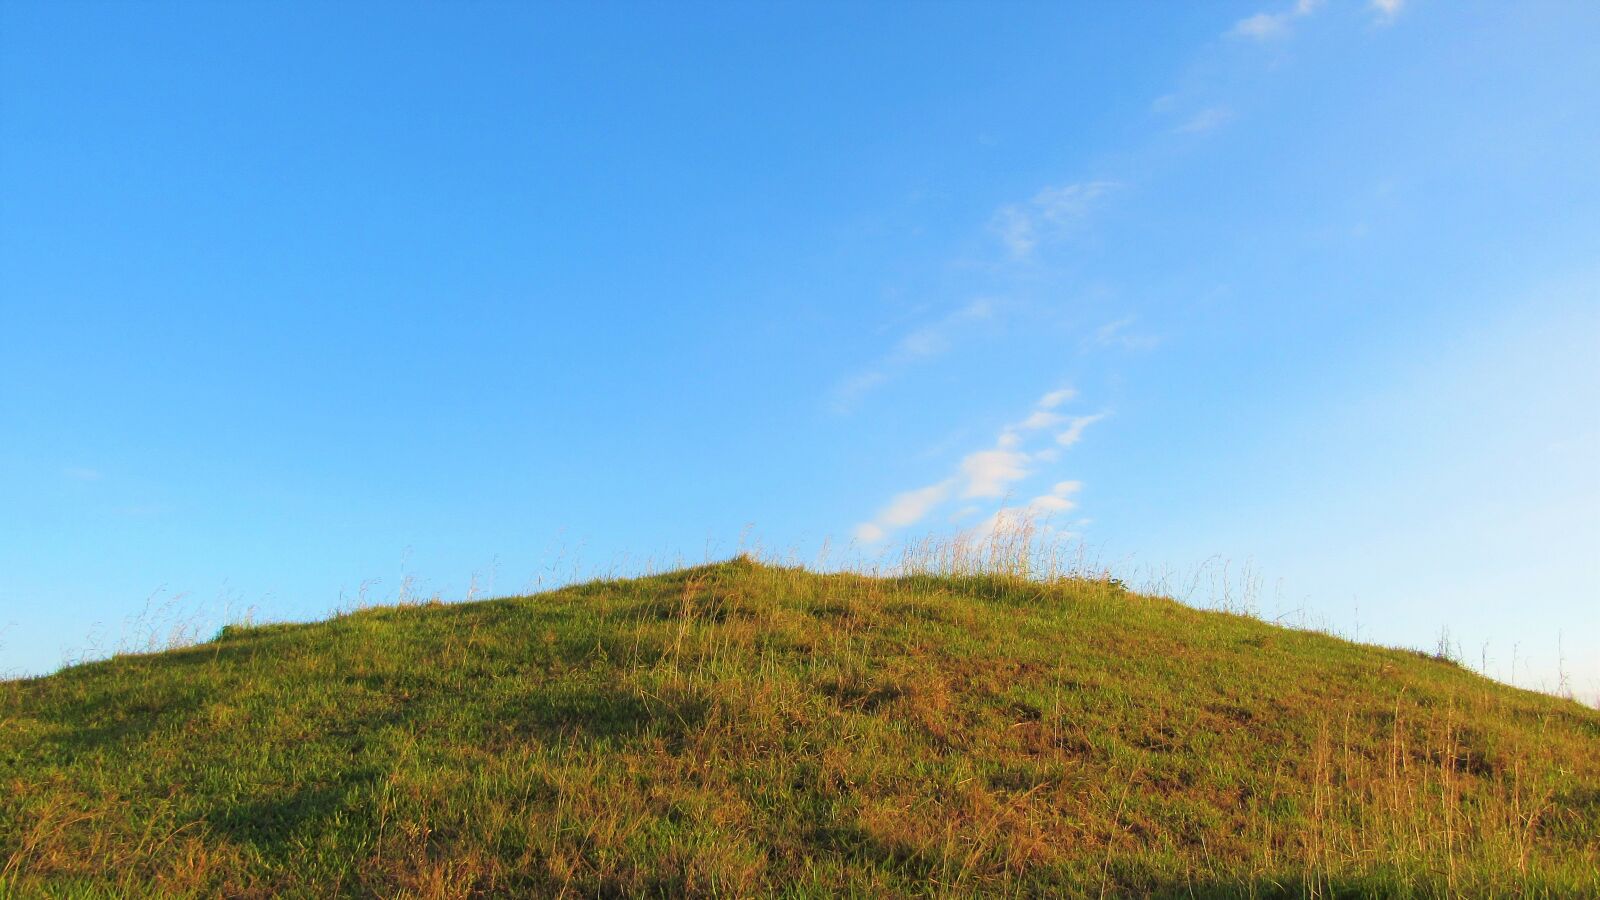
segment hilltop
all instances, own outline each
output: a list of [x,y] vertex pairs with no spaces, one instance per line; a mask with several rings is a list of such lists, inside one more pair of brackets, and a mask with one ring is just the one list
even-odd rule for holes
[[822,574],[737,560],[650,577],[592,582],[534,596],[360,610],[319,623],[231,626],[205,645],[80,665],[47,677],[0,683],[0,896],[789,896],[1287,896],[1600,895],[1600,713],[1566,700],[1510,688],[1420,653],[1359,644],[1131,592],[1111,578]]

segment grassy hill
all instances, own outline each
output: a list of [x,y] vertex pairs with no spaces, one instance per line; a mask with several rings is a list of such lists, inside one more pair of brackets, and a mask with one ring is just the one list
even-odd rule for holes
[[21,896],[794,896],[1285,896],[1600,895],[1600,713],[1569,701],[1505,687],[1423,654],[1363,645],[1131,593],[1110,579],[823,575],[738,560],[641,579],[597,582],[537,595],[464,604],[370,608],[317,624],[231,627],[206,645],[82,665],[48,677],[0,684],[0,893]]

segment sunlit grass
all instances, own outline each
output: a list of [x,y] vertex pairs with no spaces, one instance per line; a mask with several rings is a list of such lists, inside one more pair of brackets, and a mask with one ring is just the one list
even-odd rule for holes
[[318,624],[229,627],[214,641],[153,655],[123,655],[38,679],[0,683],[0,892],[29,896],[395,896],[714,895],[1297,896],[1600,895],[1600,713],[1566,700],[1509,688],[1424,654],[1368,646],[1134,593],[1075,558],[1042,552],[1028,535],[1009,545],[921,547],[877,577],[734,561],[636,579],[599,580],[530,597],[361,609]]

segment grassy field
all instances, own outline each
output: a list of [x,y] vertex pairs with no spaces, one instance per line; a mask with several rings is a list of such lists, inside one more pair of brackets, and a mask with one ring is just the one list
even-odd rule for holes
[[1425,654],[1363,645],[1129,592],[1112,579],[969,574],[827,575],[739,560],[638,579],[598,581],[525,598],[365,609],[314,624],[231,627],[205,645],[80,665],[49,677],[0,683],[0,892],[3,896],[1128,896],[1600,896],[1600,713],[1568,700],[1512,689]]

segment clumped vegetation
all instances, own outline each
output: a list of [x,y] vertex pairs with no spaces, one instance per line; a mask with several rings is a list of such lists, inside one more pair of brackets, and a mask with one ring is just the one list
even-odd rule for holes
[[226,628],[213,642],[151,655],[126,655],[0,686],[0,893],[21,896],[1104,896],[1600,896],[1600,713],[1570,701],[1509,688],[1419,653],[1368,646],[1131,592],[1111,579],[942,559],[893,577],[816,573],[741,559],[656,576],[587,583],[524,598],[364,609],[320,623]]

